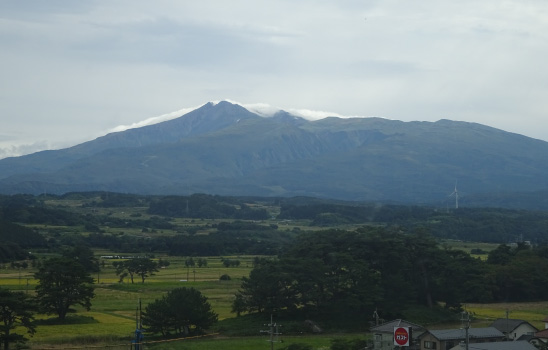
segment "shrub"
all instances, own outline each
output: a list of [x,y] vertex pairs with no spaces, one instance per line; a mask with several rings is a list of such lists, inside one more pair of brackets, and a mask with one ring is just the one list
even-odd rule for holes
[[367,347],[367,343],[366,340],[361,339],[357,339],[347,340],[339,338],[334,338],[336,339],[332,339],[331,348],[331,350],[359,350],[363,349]]
[[312,345],[300,343],[293,343],[281,349],[284,350],[311,350],[313,349]]

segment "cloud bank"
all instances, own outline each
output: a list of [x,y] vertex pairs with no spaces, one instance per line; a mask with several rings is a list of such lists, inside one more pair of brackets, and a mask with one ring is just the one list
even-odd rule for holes
[[[51,0],[46,3],[39,1],[0,1],[0,113],[4,138],[0,139],[1,154],[13,154],[46,147],[76,144],[96,137],[107,131],[114,131],[164,120],[166,111],[177,111],[183,106],[196,106],[226,97],[238,101],[265,101],[271,106],[285,106],[286,111],[312,119],[330,115],[345,116],[378,115],[392,119],[434,121],[442,118],[480,123],[548,141],[548,69],[544,60],[548,55],[548,2],[541,0],[520,1],[516,0],[465,0],[457,2],[426,0],[418,2],[337,0],[299,1],[236,0],[174,1],[121,0],[112,2]],[[248,107],[266,115],[276,109],[259,103]]]

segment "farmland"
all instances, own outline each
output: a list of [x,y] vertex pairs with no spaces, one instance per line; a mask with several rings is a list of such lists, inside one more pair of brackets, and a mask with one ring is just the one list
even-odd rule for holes
[[[247,275],[251,269],[252,257],[246,256],[232,256],[242,262],[241,266],[228,268],[223,266],[219,257],[208,257],[208,267],[191,269],[184,266],[184,260],[172,258],[170,266],[147,279],[145,283],[118,283],[118,278],[107,262],[98,277],[92,309],[88,312],[80,308],[64,324],[59,324],[52,316],[38,315],[38,323],[37,332],[28,344],[32,349],[54,348],[77,348],[109,346],[120,344],[120,348],[126,348],[131,341],[136,324],[136,313],[140,300],[143,307],[169,290],[181,286],[189,286],[199,289],[208,299],[221,321],[236,317],[230,310],[234,294],[238,289],[242,277]],[[268,348],[268,336],[259,333],[269,321],[267,317],[261,322],[249,324],[249,333],[254,335],[246,337],[226,337],[217,329],[210,331],[215,334],[210,337],[165,342],[157,338],[145,339],[154,342],[146,346],[155,349],[186,349],[190,350],[213,349],[253,349]],[[469,304],[463,305],[473,316],[473,327],[488,326],[494,319],[506,317],[506,312],[509,311],[509,317],[527,320],[540,329],[544,328],[542,320],[548,313],[548,302],[525,303]],[[328,349],[332,339],[342,337],[346,339],[365,338],[367,330],[363,328],[363,332],[338,334],[309,335],[284,334],[280,339],[285,343],[276,343],[276,348],[293,343],[313,344],[314,349]],[[32,293],[36,282],[32,278],[32,270],[23,271],[19,280],[19,271],[4,267],[0,275],[0,286]],[[434,328],[459,327],[458,323],[451,324],[429,325]],[[221,281],[218,277],[224,274],[231,276],[230,281]],[[28,288],[26,282],[28,278],[29,283]]]
[[[36,334],[32,339],[31,344],[58,343],[78,341],[81,337],[87,338],[94,337],[113,339],[128,340],[135,329],[135,314],[140,301],[144,306],[158,298],[167,291],[176,287],[185,286],[197,288],[208,298],[213,308],[219,315],[220,320],[231,317],[230,309],[233,296],[239,287],[241,277],[247,275],[251,268],[251,257],[231,257],[242,261],[239,267],[224,268],[219,257],[207,258],[208,266],[200,268],[185,268],[183,259],[170,259],[170,267],[161,270],[146,280],[144,284],[137,282],[132,284],[127,281],[118,284],[119,279],[111,265],[111,260],[106,260],[105,266],[95,278],[97,280],[92,310],[86,311],[78,308],[77,317],[70,317],[67,324],[57,324],[51,319],[44,315],[37,317],[42,320],[39,324]],[[33,270],[11,269],[6,265],[0,272],[0,285],[6,288],[32,293],[36,282],[32,276]],[[224,274],[228,274],[232,279],[227,281],[218,279]]]
[[[237,317],[231,312],[233,299],[241,286],[242,278],[249,275],[257,257],[275,258],[298,234],[331,229],[355,231],[366,225],[373,227],[386,227],[384,222],[361,222],[340,216],[320,215],[321,220],[309,218],[280,219],[280,205],[252,200],[234,206],[265,212],[265,217],[260,220],[206,217],[161,216],[150,213],[148,205],[105,205],[114,198],[74,195],[69,198],[48,197],[33,206],[47,209],[43,212],[51,216],[42,220],[32,220],[33,215],[21,215],[18,223],[38,233],[47,240],[47,246],[32,248],[33,259],[0,265],[0,286],[32,295],[37,284],[33,274],[37,271],[35,263],[56,255],[64,249],[81,244],[91,245],[101,270],[94,274],[95,295],[90,312],[80,307],[61,324],[53,315],[37,315],[37,331],[27,344],[32,349],[53,348],[75,348],[118,345],[126,349],[135,331],[139,305],[144,307],[176,287],[193,287],[202,292],[219,316],[219,323],[210,330],[211,337],[165,342],[159,337],[146,334],[147,347],[161,349],[259,349],[268,347],[267,336],[260,332],[270,320],[267,314]],[[539,328],[544,328],[541,321],[548,313],[548,302],[464,304],[464,308],[473,314],[476,326],[486,326],[495,318],[506,317],[526,319]],[[332,339],[341,337],[346,339],[365,338],[371,317],[365,314],[362,326],[351,330],[328,329],[327,334],[314,335],[301,326],[284,319],[283,343],[276,343],[276,348],[281,348],[291,343],[311,344],[314,349],[328,349]],[[170,263],[142,282],[137,278],[133,284],[128,278],[120,279],[112,263],[123,260],[117,257],[147,255],[157,262],[161,259]],[[439,247],[446,250],[461,250],[484,261],[488,253],[498,247],[498,242],[475,242],[437,237]],[[185,255],[174,249],[186,249],[188,245],[179,245],[177,239],[190,240],[196,252]],[[199,254],[199,249],[208,249],[211,242],[224,251],[218,255]],[[200,267],[188,264],[189,257],[207,260],[207,265]],[[458,326],[458,323],[445,322],[440,324],[427,324],[432,327]],[[239,263],[228,267],[223,263],[228,259]],[[110,247],[102,242],[110,242],[118,246]],[[407,225],[417,219],[413,217]],[[332,223],[326,227],[326,220]],[[247,230],[255,232],[250,236]]]

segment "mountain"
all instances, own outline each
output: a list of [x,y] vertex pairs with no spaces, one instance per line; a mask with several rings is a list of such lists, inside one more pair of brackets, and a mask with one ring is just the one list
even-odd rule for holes
[[511,192],[547,193],[539,191],[548,189],[548,143],[478,124],[445,120],[434,122],[406,122],[376,118],[329,118],[311,121],[281,111],[270,117],[260,116],[236,104],[221,102],[217,104],[210,103],[178,118],[157,124],[110,134],[66,149],[40,152],[30,155],[0,160],[0,193],[58,193],[99,190],[147,194],[185,194],[198,192],[225,195],[286,196],[300,195],[338,199],[368,201],[393,201],[413,203],[449,203],[455,200],[448,197],[457,182],[461,203],[466,205],[466,198],[480,198],[483,204],[487,198],[500,198]]

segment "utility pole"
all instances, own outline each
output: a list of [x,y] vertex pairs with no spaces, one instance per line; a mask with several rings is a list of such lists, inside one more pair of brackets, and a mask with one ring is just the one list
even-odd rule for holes
[[278,323],[273,323],[273,318],[271,314],[271,319],[270,324],[264,326],[269,326],[269,330],[261,331],[259,332],[262,333],[268,333],[270,336],[269,341],[271,345],[269,349],[274,350],[274,344],[275,342],[279,342],[278,338],[281,333],[279,333],[279,327],[281,327],[281,325],[276,324]]
[[142,329],[142,307],[141,300],[139,297],[139,303],[137,308],[136,309],[136,324],[135,337],[133,341],[132,342],[133,346],[132,349],[135,350],[142,350],[142,344],[144,337]]
[[[463,311],[461,315],[461,321],[465,330],[465,349],[468,350],[469,350],[469,337],[470,319],[469,312]],[[466,319],[465,317],[466,314]]]
[[377,308],[376,308],[373,314],[373,318],[375,319],[375,325],[378,326],[379,324],[379,316],[377,310]]
[[506,335],[507,341],[509,340],[509,336],[510,332],[508,324],[509,315],[509,311],[510,310],[506,309]]

